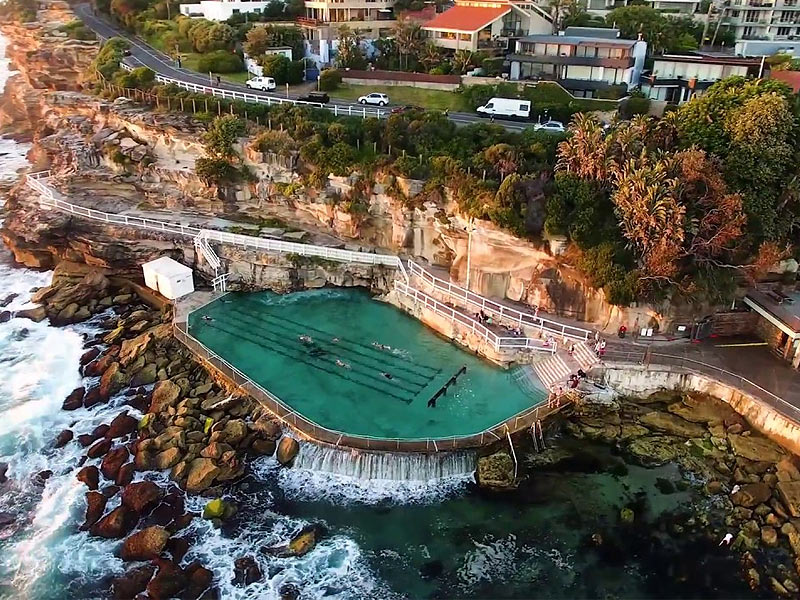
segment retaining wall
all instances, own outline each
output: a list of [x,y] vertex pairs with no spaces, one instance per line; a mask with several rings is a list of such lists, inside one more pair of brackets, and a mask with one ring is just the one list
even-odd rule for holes
[[702,392],[719,398],[726,402],[749,422],[754,428],[796,454],[800,454],[800,423],[778,411],[775,407],[733,385],[721,382],[712,377],[678,368],[662,365],[652,365],[647,366],[615,363],[608,363],[604,366],[596,367],[592,370],[592,375],[599,375],[606,384],[623,394],[647,394],[663,389]]

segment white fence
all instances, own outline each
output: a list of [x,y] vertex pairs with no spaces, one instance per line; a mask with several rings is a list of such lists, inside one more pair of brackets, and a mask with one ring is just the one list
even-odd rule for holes
[[589,330],[556,322],[533,314],[522,312],[489,299],[465,289],[449,281],[438,278],[413,261],[408,259],[408,275],[417,275],[421,281],[430,286],[437,291],[444,293],[455,304],[464,306],[471,309],[487,311],[499,321],[504,321],[520,326],[525,325],[534,327],[546,332],[563,337],[584,341],[588,340],[593,333]]
[[345,250],[321,246],[254,237],[215,230],[203,229],[180,224],[133,216],[108,213],[72,204],[61,199],[56,191],[45,183],[50,175],[49,171],[26,175],[26,184],[40,194],[40,203],[72,214],[107,223],[130,226],[194,237],[201,244],[206,243],[210,240],[264,251],[314,257],[339,262],[347,262],[372,265],[381,265],[397,268],[407,278],[402,260],[397,256]]
[[413,300],[440,315],[445,317],[466,327],[473,333],[479,335],[492,345],[496,351],[505,350],[513,350],[517,351],[527,349],[540,352],[554,353],[557,349],[556,344],[545,345],[541,339],[537,339],[518,336],[514,337],[501,337],[483,325],[473,318],[466,315],[441,302],[419,290],[397,280],[394,287],[396,292]]
[[[189,91],[205,94],[230,100],[238,100],[246,102],[271,105],[282,104],[291,104],[330,111],[336,116],[352,116],[364,118],[385,118],[390,111],[363,106],[328,104],[310,102],[288,98],[284,98],[276,95],[265,95],[238,91],[193,83],[156,74],[156,82],[166,84],[173,84]],[[134,67],[125,63],[120,63],[120,67],[130,72]]]

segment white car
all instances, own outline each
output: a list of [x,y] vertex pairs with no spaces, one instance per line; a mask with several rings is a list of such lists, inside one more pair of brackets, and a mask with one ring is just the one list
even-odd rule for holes
[[538,123],[534,125],[534,130],[541,130],[547,132],[557,133],[561,133],[565,132],[565,128],[562,122],[556,121],[551,120],[544,123]]
[[264,91],[276,90],[276,83],[273,77],[253,77],[245,82],[246,87],[252,89],[258,89]]
[[388,95],[380,93],[372,93],[358,98],[358,103],[363,104],[372,104],[380,106],[385,106],[389,104],[389,99]]

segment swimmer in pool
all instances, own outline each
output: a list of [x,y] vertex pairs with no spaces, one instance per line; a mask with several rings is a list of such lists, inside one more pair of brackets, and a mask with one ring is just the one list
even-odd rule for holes
[[317,346],[315,346],[309,351],[309,355],[313,357],[325,356],[326,352],[325,350]]
[[332,338],[331,342],[334,343],[338,343],[340,341],[338,337],[333,337],[335,338]]
[[336,359],[336,362],[337,366],[347,369],[351,369],[350,365],[344,362],[339,359]]
[[391,380],[393,379],[393,377],[390,373],[386,372],[381,372],[381,375],[385,378]]
[[211,317],[207,315],[203,315],[202,318],[205,321],[210,322],[215,320]]
[[300,335],[298,339],[304,344],[309,344],[313,342],[312,338],[310,336],[303,334],[304,335]]

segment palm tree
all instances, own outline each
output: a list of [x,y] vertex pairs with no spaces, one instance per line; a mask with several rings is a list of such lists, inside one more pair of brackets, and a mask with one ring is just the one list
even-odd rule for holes
[[453,57],[452,62],[454,70],[462,74],[466,72],[470,65],[473,57],[472,51],[464,49],[456,51]]
[[442,54],[441,49],[432,42],[429,41],[423,48],[420,54],[419,60],[427,72],[429,71],[441,63],[442,59]]
[[418,55],[422,47],[422,30],[420,24],[407,18],[399,18],[393,29],[393,34],[398,52],[400,63],[400,68],[403,69],[403,56],[406,56],[405,68],[408,68],[408,60],[410,55]]

